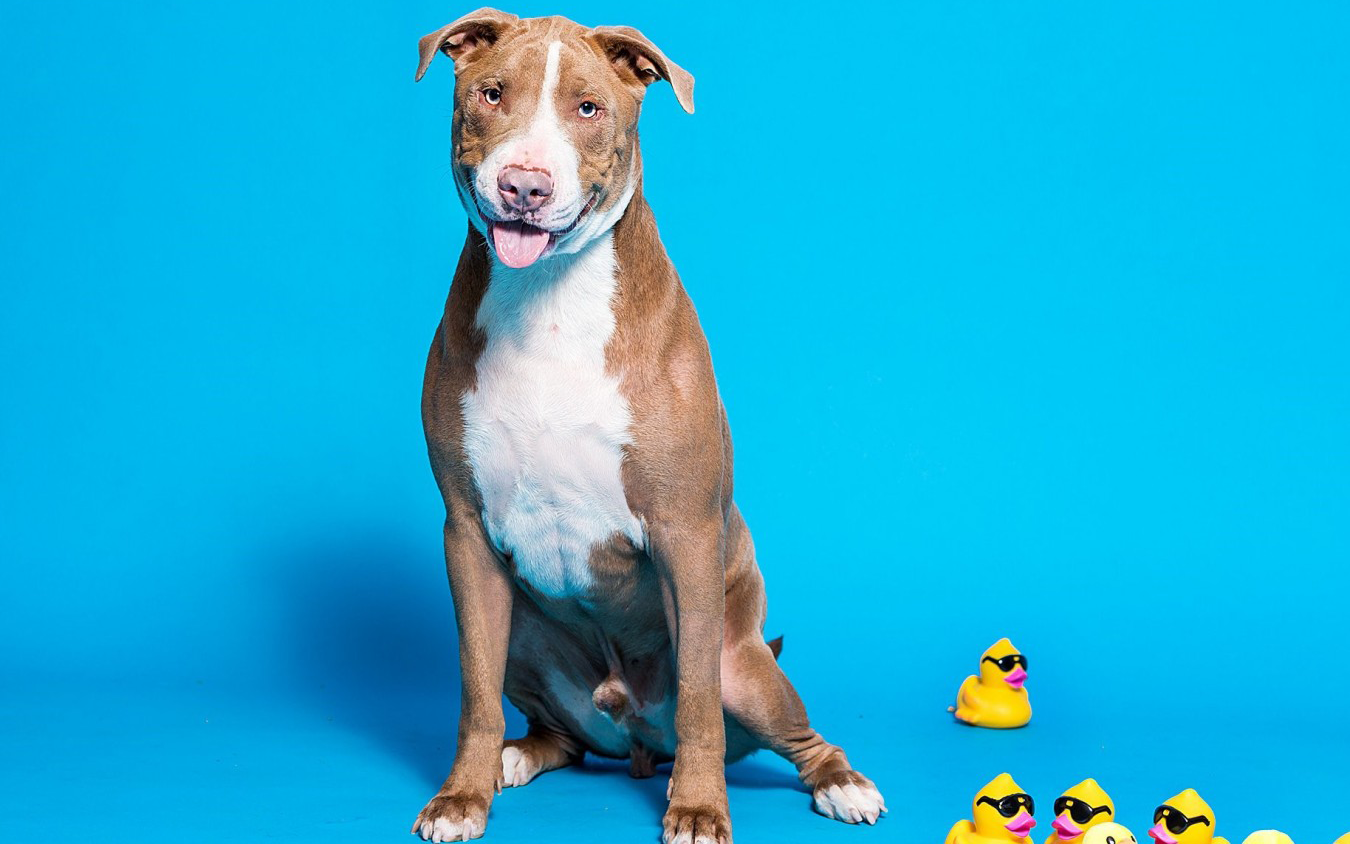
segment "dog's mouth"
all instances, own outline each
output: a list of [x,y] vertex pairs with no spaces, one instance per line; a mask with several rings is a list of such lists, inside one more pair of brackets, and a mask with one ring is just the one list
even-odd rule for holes
[[593,193],[585,205],[572,222],[562,229],[550,230],[533,225],[522,220],[494,220],[479,212],[487,226],[490,240],[499,260],[508,267],[519,269],[529,266],[537,261],[562,238],[575,229],[596,204],[598,193]]
[[506,266],[519,269],[531,265],[542,256],[549,246],[553,236],[549,231],[533,226],[522,221],[489,221],[488,224],[491,241],[499,259]]

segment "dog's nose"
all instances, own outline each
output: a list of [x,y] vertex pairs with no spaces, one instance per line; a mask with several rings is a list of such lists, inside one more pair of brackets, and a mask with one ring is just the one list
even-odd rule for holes
[[521,212],[533,211],[543,206],[549,199],[553,191],[553,185],[550,175],[545,171],[531,170],[515,167],[506,167],[499,174],[497,182],[500,194],[508,206]]

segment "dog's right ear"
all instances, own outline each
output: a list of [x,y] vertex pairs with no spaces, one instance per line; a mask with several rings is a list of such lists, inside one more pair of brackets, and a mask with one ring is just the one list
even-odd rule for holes
[[519,21],[517,16],[490,8],[481,8],[426,36],[419,40],[419,64],[414,81],[420,81],[437,52],[443,52],[457,63],[477,49],[493,44],[505,30]]

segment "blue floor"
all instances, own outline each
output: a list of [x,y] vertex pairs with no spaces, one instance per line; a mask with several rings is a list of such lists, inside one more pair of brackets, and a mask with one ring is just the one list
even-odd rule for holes
[[[441,781],[451,757],[457,696],[445,678],[452,664],[448,653],[428,675],[395,677],[377,661],[353,660],[348,674],[284,689],[226,689],[209,682],[119,684],[7,683],[0,715],[5,763],[0,769],[0,841],[54,841],[87,836],[110,842],[405,841],[412,817]],[[1327,842],[1350,829],[1350,805],[1344,796],[1350,747],[1338,725],[1298,720],[1243,724],[1219,698],[1196,693],[1176,718],[1129,710],[1147,705],[1147,695],[1109,699],[1107,687],[1073,689],[1062,682],[1069,672],[1047,668],[1030,685],[1038,711],[1031,727],[1000,733],[963,727],[950,722],[943,695],[960,681],[960,665],[942,677],[931,660],[879,647],[875,655],[791,644],[783,659],[790,673],[812,660],[830,662],[830,672],[811,671],[803,688],[819,728],[847,749],[856,765],[874,778],[887,797],[890,813],[875,829],[853,828],[816,816],[787,763],[764,753],[730,767],[728,779],[736,841],[939,841],[953,821],[967,816],[970,798],[983,783],[1005,768],[1041,802],[1037,839],[1049,832],[1049,804],[1059,790],[1092,775],[1114,796],[1120,819],[1142,837],[1153,806],[1185,787],[1196,786],[1215,808],[1219,832],[1237,843],[1254,829],[1277,827],[1301,842]],[[488,832],[492,841],[656,841],[664,802],[666,767],[651,780],[632,780],[621,763],[590,759],[582,766],[545,775],[496,799]],[[1335,706],[1319,713],[1334,718],[1344,714]]]

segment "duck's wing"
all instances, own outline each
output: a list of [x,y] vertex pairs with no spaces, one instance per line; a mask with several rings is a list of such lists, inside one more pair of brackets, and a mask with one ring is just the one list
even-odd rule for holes
[[945,844],[961,844],[963,837],[974,832],[974,825],[972,821],[968,820],[962,820],[955,823],[945,838]]

